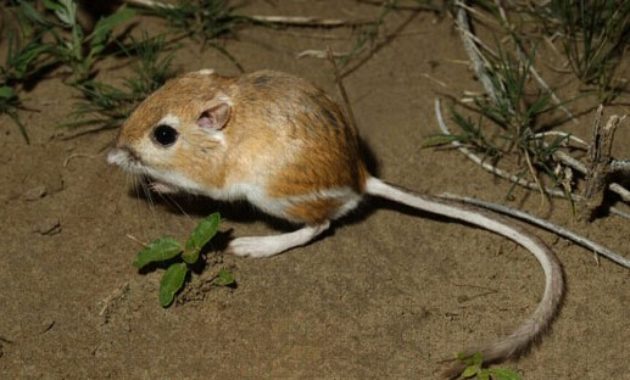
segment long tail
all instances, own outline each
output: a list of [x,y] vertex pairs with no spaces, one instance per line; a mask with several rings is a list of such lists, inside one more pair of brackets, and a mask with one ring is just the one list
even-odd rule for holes
[[[539,239],[517,226],[510,223],[504,218],[473,206],[453,201],[449,201],[424,195],[416,195],[399,189],[371,176],[367,181],[366,190],[368,194],[385,198],[422,210],[470,223],[504,236],[516,242],[531,252],[539,262],[545,274],[545,288],[542,298],[533,314],[526,320],[511,334],[483,347],[467,349],[462,352],[464,357],[470,356],[477,352],[481,352],[484,362],[488,363],[501,361],[522,352],[550,323],[554,318],[562,298],[564,285],[561,267],[554,253]],[[466,366],[460,362],[443,373],[448,378],[457,377]]]

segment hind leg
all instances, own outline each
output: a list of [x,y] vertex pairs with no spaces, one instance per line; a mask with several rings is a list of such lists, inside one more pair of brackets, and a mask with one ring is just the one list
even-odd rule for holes
[[306,244],[329,228],[330,223],[328,220],[316,225],[308,225],[293,232],[276,235],[267,236],[245,237],[237,238],[231,241],[228,247],[228,252],[240,256],[248,256],[256,258],[270,257],[295,247],[301,246]]
[[258,205],[262,209],[285,220],[304,225],[304,227],[292,232],[277,235],[235,238],[228,246],[228,251],[238,256],[248,256],[258,258],[269,257],[299,246],[305,245],[330,227],[330,221],[336,219],[356,207],[360,199],[360,195],[348,188],[340,190],[325,190],[303,196],[287,197],[282,199],[281,205],[290,205],[276,208],[270,207],[265,210],[265,206],[273,205],[273,201],[268,200]]

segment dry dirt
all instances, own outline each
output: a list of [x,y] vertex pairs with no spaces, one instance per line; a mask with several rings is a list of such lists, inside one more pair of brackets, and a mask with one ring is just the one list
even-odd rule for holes
[[[128,233],[145,242],[167,233],[184,238],[204,214],[219,209],[226,217],[220,228],[237,236],[274,233],[275,228],[247,207],[230,207],[201,199],[183,200],[184,215],[177,207],[161,202],[153,206],[133,194],[123,173],[105,163],[105,147],[115,138],[113,131],[64,140],[55,125],[64,121],[77,98],[57,77],[40,83],[27,96],[26,105],[38,111],[21,113],[33,142],[27,147],[8,118],[0,118],[0,194],[2,229],[0,236],[0,377],[61,379],[108,378],[435,378],[442,365],[438,362],[470,343],[488,340],[510,330],[534,310],[544,285],[540,266],[525,250],[491,233],[430,215],[405,213],[382,202],[374,202],[358,216],[338,225],[322,240],[273,258],[260,260],[216,256],[232,268],[239,284],[236,289],[216,288],[166,310],[158,305],[157,290],[161,271],[139,274],[131,264],[139,245],[127,237]],[[488,174],[455,152],[419,148],[425,136],[437,131],[432,105],[436,93],[480,89],[464,61],[466,57],[450,18],[440,19],[428,13],[395,12],[386,19],[386,30],[401,32],[344,79],[361,133],[377,160],[380,177],[409,188],[437,193],[446,191],[502,202],[511,185]],[[630,272],[603,259],[598,265],[592,253],[542,231],[536,231],[557,253],[563,265],[568,288],[560,314],[542,340],[526,355],[505,365],[521,371],[525,379],[630,379],[628,344],[630,340]],[[276,69],[304,76],[338,97],[329,64],[316,58],[296,59],[295,54],[305,49],[350,48],[356,36],[347,30],[287,29],[248,27],[225,45],[246,70]],[[628,223],[610,215],[585,226],[575,222],[566,201],[554,201],[552,210],[542,210],[538,196],[518,189],[511,205],[551,219],[627,255]],[[297,1],[255,1],[241,11],[249,13],[354,17],[375,17],[380,9],[350,1]],[[176,64],[185,71],[211,67],[224,74],[238,73],[233,64],[214,50],[189,45],[177,53]],[[579,136],[589,138],[590,114],[561,127]],[[629,129],[619,130],[614,155],[629,158]],[[102,78],[120,78],[129,72],[113,64],[103,68]],[[159,25],[146,20],[144,27],[156,32]],[[426,76],[444,81],[445,88]],[[553,84],[568,83],[565,76]]]

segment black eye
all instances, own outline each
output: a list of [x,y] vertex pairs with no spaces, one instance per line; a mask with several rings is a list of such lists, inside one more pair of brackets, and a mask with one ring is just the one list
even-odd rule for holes
[[153,132],[153,137],[156,142],[165,147],[173,144],[177,139],[178,133],[175,129],[170,126],[166,125],[158,125]]

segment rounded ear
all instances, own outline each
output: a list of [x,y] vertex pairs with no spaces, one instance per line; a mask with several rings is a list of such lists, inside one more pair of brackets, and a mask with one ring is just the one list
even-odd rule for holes
[[229,120],[231,113],[231,107],[228,103],[224,102],[219,102],[218,104],[214,104],[205,110],[201,113],[197,120],[197,124],[200,128],[216,130],[220,130],[223,129]]

